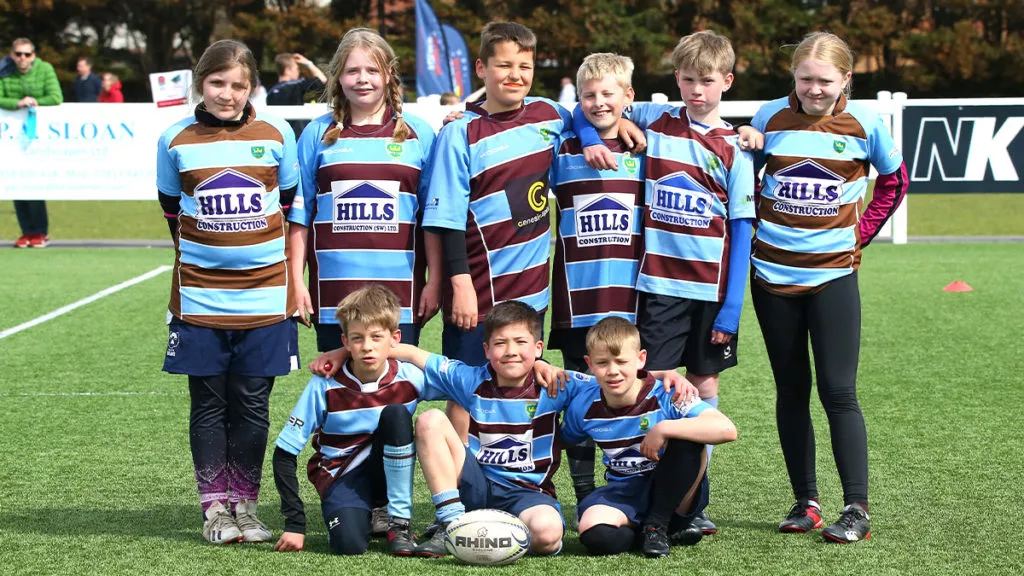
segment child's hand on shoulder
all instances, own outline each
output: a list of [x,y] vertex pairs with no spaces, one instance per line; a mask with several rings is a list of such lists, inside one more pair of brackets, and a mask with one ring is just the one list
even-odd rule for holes
[[316,375],[326,378],[330,378],[337,373],[344,362],[348,359],[349,355],[348,351],[343,348],[333,350],[322,353],[309,363],[309,370]]
[[534,376],[538,383],[547,390],[549,397],[556,398],[560,391],[565,389],[565,385],[569,378],[568,374],[564,369],[556,367],[542,360],[538,360],[534,365]]
[[737,128],[737,132],[739,135],[739,144],[740,148],[746,151],[758,151],[764,149],[765,139],[765,135],[761,132],[749,125],[744,125]]
[[280,552],[297,552],[303,550],[304,544],[304,534],[302,534],[291,532],[283,532],[273,549]]

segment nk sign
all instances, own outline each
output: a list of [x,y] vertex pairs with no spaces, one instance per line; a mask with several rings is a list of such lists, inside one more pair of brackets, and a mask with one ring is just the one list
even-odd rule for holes
[[910,174],[909,191],[913,193],[993,193],[1024,192],[1024,183],[1021,178],[1024,168],[1024,104],[1008,105],[916,106],[909,103],[903,112],[903,150]]

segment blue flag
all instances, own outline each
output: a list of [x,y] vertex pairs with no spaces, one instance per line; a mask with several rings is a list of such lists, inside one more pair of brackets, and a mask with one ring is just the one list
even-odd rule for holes
[[443,93],[452,90],[448,58],[441,26],[427,0],[416,0],[415,6],[416,22],[416,83],[418,96],[423,96]]
[[469,50],[465,41],[457,29],[447,24],[442,24],[447,51],[453,91],[462,101],[472,92],[472,81]]

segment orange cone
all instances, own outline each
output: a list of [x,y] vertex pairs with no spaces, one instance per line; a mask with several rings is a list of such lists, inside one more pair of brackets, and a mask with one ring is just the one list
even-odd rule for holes
[[944,292],[973,292],[973,288],[963,281],[958,280],[953,282],[952,282],[943,288]]

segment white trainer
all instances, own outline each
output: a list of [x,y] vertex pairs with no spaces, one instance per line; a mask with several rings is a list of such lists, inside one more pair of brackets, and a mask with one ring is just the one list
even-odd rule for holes
[[235,520],[239,529],[241,530],[242,538],[244,542],[268,542],[272,540],[272,534],[265,524],[257,518],[256,514],[257,508],[257,502],[242,499],[236,504],[235,513]]
[[203,513],[206,519],[203,526],[203,536],[209,543],[220,545],[242,541],[243,535],[230,512],[221,502],[216,501]]

